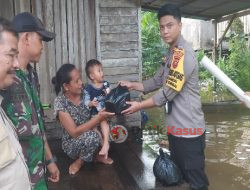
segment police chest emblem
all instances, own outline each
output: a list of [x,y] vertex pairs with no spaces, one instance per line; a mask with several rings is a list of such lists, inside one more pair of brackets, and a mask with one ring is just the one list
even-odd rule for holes
[[170,67],[169,74],[166,81],[166,86],[167,86],[179,92],[182,88],[184,84],[185,80],[184,71],[184,59],[185,53],[184,49],[179,48],[175,48],[173,53],[172,62]]

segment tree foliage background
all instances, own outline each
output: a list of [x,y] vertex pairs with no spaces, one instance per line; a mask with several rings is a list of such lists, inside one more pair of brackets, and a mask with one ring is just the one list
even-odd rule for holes
[[142,35],[142,57],[143,69],[142,67],[143,73],[143,79],[146,79],[154,75],[154,74],[159,67],[162,63],[162,59],[166,53],[166,46],[161,40],[159,29],[158,19],[157,18],[157,14],[152,12],[144,12],[143,10],[142,15],[141,27]]
[[[238,85],[244,90],[250,90],[250,51],[245,37],[243,24],[239,18],[236,18],[233,23],[227,36],[229,45],[229,54],[225,56],[218,58],[217,65]],[[161,39],[159,29],[157,14],[152,12],[144,12],[143,10],[142,15],[141,27],[142,31],[142,45],[143,79],[146,79],[154,75],[156,71],[162,63],[162,59],[166,53],[168,47],[164,43]],[[212,75],[207,71],[204,68],[200,67],[199,75],[200,77],[200,82],[206,84],[211,85],[212,79]],[[226,89],[221,83],[217,81],[218,90],[222,90],[226,91]]]

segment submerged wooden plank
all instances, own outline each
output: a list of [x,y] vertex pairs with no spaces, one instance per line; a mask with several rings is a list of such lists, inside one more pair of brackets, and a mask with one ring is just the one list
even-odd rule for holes
[[[113,160],[114,160],[114,164],[113,165],[116,171],[118,176],[119,176],[121,182],[126,190],[128,189],[135,190],[140,189],[135,179],[131,175],[127,169],[125,164],[120,160],[120,157],[118,153],[114,149],[112,145],[111,146],[111,151],[110,155]],[[128,153],[129,155],[129,152]]]
[[126,167],[120,162],[119,157],[116,151],[110,150],[110,155],[115,162],[111,165],[106,165],[98,163],[85,164],[77,174],[71,177],[68,173],[68,167],[73,161],[66,156],[61,149],[61,140],[54,140],[49,142],[53,153],[57,156],[58,160],[57,164],[60,170],[61,174],[61,180],[57,183],[53,183],[49,182],[49,190],[67,190],[71,189],[76,190],[83,190],[81,189],[88,190],[116,190],[139,189],[136,182],[130,175],[127,171]]
[[[143,164],[143,176],[138,180],[144,186],[140,186],[141,189],[145,189],[164,190],[189,190],[189,186],[187,183],[183,183],[179,185],[175,186],[165,186],[155,179],[155,177],[153,173],[153,165],[155,160],[157,156],[153,151],[139,143],[133,143],[129,140],[126,144],[128,149],[130,150],[131,154],[134,154]],[[123,157],[126,155],[122,156],[122,157],[126,163],[126,159],[130,160],[132,156]],[[118,143],[115,148],[120,149],[118,150],[124,152],[124,148],[122,151],[121,147]],[[141,169],[140,167],[142,166],[138,165],[139,170]],[[146,180],[145,184],[144,180]],[[132,172],[135,173],[135,171]]]
[[117,190],[117,189],[121,190],[125,190],[128,188],[125,188],[120,179],[119,175],[118,175],[116,170],[114,166],[116,163],[115,162],[119,160],[115,160],[114,163],[115,164],[109,165],[97,164],[96,171],[96,173],[98,177],[98,181],[101,185],[103,190]]
[[84,165],[81,169],[76,175],[72,177],[71,182],[71,189],[78,190],[86,189],[87,190],[92,190],[90,189],[97,190],[101,190],[102,188],[102,184],[99,183],[98,175],[96,170],[96,166],[92,164],[90,165]]
[[118,154],[121,161],[125,166],[130,174],[134,179],[137,183],[141,190],[142,189],[153,189],[155,186],[155,178],[151,169],[142,163],[140,159],[136,153],[130,151],[132,150],[127,146],[126,142],[121,144],[115,144],[113,145],[115,149]]
[[74,161],[67,157],[60,147],[61,147],[61,141],[49,141],[53,153],[57,156],[58,160],[57,164],[61,173],[61,180],[57,183],[53,183],[49,182],[49,190],[97,190],[147,190],[151,189],[158,190],[188,190],[189,186],[185,183],[181,185],[169,187],[164,186],[155,179],[152,168],[155,159],[157,155],[149,149],[145,148],[137,139],[141,137],[138,128],[136,127],[129,130],[129,138],[130,140],[120,144],[111,143],[110,156],[115,162],[111,165],[106,165],[98,163],[85,164],[76,175],[72,176],[68,175],[68,167]]

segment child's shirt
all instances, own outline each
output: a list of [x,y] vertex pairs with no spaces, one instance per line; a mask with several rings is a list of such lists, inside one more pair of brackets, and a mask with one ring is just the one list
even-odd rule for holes
[[[110,85],[107,81],[104,81],[103,84],[103,86],[99,88],[96,87],[92,84],[91,83],[87,84],[86,85],[84,89],[84,102],[86,106],[90,108],[91,114],[91,115],[95,115],[96,114],[102,109],[105,107],[105,99],[107,94],[109,93]],[[96,107],[89,107],[89,103],[95,99],[95,97],[98,102],[98,106]]]

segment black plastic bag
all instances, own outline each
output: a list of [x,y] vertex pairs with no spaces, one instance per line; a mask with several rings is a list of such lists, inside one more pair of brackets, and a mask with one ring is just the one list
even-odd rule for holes
[[110,93],[107,96],[105,101],[105,105],[106,111],[112,112],[118,115],[121,115],[121,112],[129,107],[129,105],[125,103],[127,102],[125,101],[130,101],[130,94],[127,87],[118,85],[116,88],[112,89]]
[[153,171],[156,178],[158,180],[165,185],[169,186],[174,185],[180,184],[182,180],[182,176],[180,170],[170,158],[170,157],[166,152],[165,154],[161,148],[159,150],[160,155],[157,158],[153,166]]

